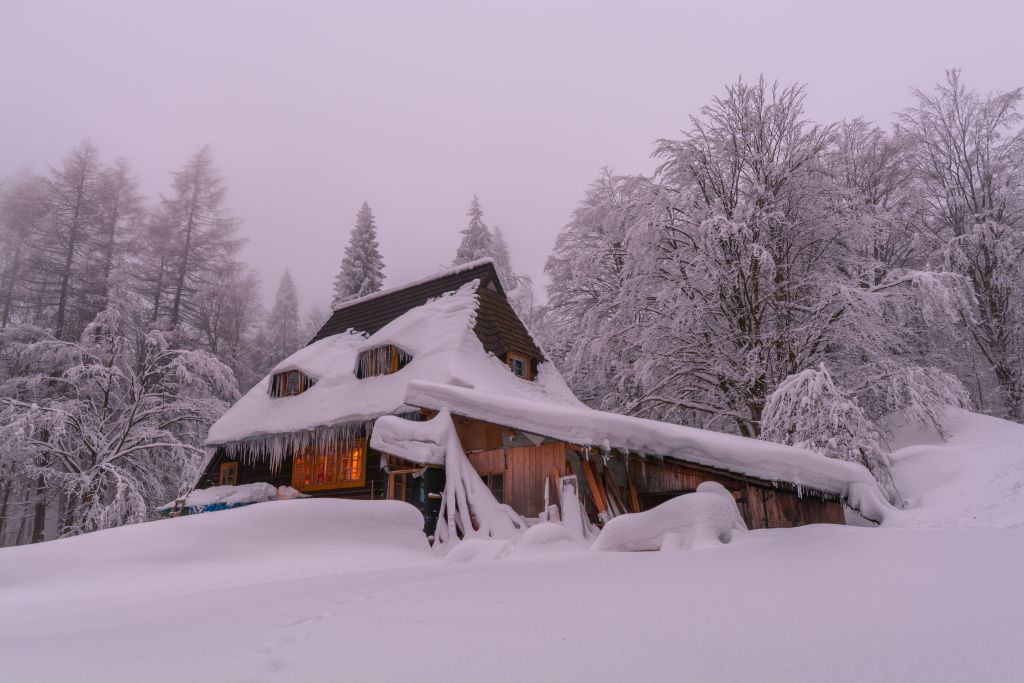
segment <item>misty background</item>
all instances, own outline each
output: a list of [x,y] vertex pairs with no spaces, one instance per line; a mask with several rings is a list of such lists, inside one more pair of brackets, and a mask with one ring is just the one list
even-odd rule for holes
[[226,207],[242,220],[240,234],[250,240],[239,256],[261,270],[267,302],[285,268],[291,268],[303,307],[327,304],[355,215],[364,200],[376,215],[388,287],[449,265],[473,195],[479,196],[488,224],[502,228],[518,272],[531,276],[544,297],[544,261],[588,184],[605,165],[623,173],[650,173],[652,140],[676,135],[703,104],[739,75],[808,83],[807,115],[822,122],[861,116],[887,127],[895,110],[911,104],[910,87],[929,88],[955,66],[977,91],[1007,90],[1024,80],[1022,3],[863,2],[831,8],[812,2],[700,4],[637,2],[479,3],[53,2],[0,2],[0,178],[26,169],[43,174],[81,140],[91,138],[104,160],[127,157],[150,203],[169,189],[172,173],[206,142],[228,186]]

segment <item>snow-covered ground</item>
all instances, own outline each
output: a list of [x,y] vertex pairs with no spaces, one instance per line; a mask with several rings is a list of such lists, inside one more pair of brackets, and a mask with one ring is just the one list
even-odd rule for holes
[[1024,484],[1024,427],[959,412],[951,417],[948,443],[902,428],[895,432],[897,484],[914,506],[878,528],[815,526],[738,534],[729,544],[670,552],[600,552],[572,543],[550,525],[530,530],[516,547],[505,541],[472,541],[440,560],[415,531],[415,512],[404,504],[305,499],[267,502],[238,509],[153,522],[40,545],[0,550],[0,681],[386,681],[889,681],[1018,681],[1024,679],[1024,591],[1020,579],[1024,550],[1020,489]]
[[887,519],[887,526],[916,526],[1024,528],[1024,426],[995,418],[962,410],[949,410],[944,426],[947,432],[944,440],[934,432],[906,424],[897,417],[891,418],[893,475],[909,508]]

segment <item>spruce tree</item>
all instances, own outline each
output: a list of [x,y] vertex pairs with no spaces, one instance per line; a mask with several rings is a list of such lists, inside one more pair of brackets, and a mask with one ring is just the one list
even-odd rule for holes
[[370,206],[365,201],[357,214],[356,224],[352,232],[339,273],[336,277],[332,307],[336,308],[346,301],[376,292],[382,288],[384,264],[378,246],[375,221]]
[[467,228],[461,231],[462,239],[452,265],[456,266],[479,259],[494,256],[494,245],[491,233],[482,219],[483,213],[478,198],[474,196],[468,215],[470,219]]
[[493,247],[492,251],[495,262],[495,266],[502,284],[508,289],[513,289],[516,285],[516,277],[512,270],[510,253],[500,227],[494,226],[492,233],[492,239]]
[[294,283],[289,271],[285,270],[279,284],[275,299],[275,303],[266,320],[265,327],[265,336],[270,364],[275,364],[298,350],[302,342],[299,327],[299,306],[298,297]]

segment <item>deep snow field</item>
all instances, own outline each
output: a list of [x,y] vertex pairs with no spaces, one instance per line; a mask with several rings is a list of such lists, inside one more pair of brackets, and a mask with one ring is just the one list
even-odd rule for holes
[[892,515],[882,528],[824,525],[743,533],[727,545],[669,552],[602,552],[557,539],[557,534],[534,533],[516,546],[500,541],[470,541],[439,560],[416,529],[418,513],[401,503],[306,499],[268,502],[238,509],[148,523],[32,546],[0,550],[0,682],[49,682],[438,681],[1022,681],[1024,673],[1024,426],[959,411],[950,415],[948,440],[894,423],[894,473],[910,508]]

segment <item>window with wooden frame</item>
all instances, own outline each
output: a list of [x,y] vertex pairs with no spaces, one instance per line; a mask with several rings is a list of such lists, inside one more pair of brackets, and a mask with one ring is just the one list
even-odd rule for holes
[[297,395],[302,393],[310,388],[314,383],[312,379],[304,373],[298,370],[292,370],[274,374],[271,379],[270,390],[271,397],[283,397]]
[[366,439],[357,439],[336,444],[321,446],[309,446],[299,451],[293,459],[292,486],[301,491],[322,490],[363,487],[366,481]]
[[236,461],[221,462],[219,469],[218,484],[233,486],[237,484],[238,474],[238,462]]
[[412,360],[412,356],[400,348],[393,345],[385,345],[376,348],[364,350],[359,354],[355,371],[357,378],[362,379],[368,377],[393,374],[402,369]]
[[534,380],[532,369],[532,359],[527,355],[512,351],[506,353],[506,363],[514,375],[523,379],[530,380]]
[[505,472],[494,472],[481,475],[481,477],[499,503],[506,503]]

